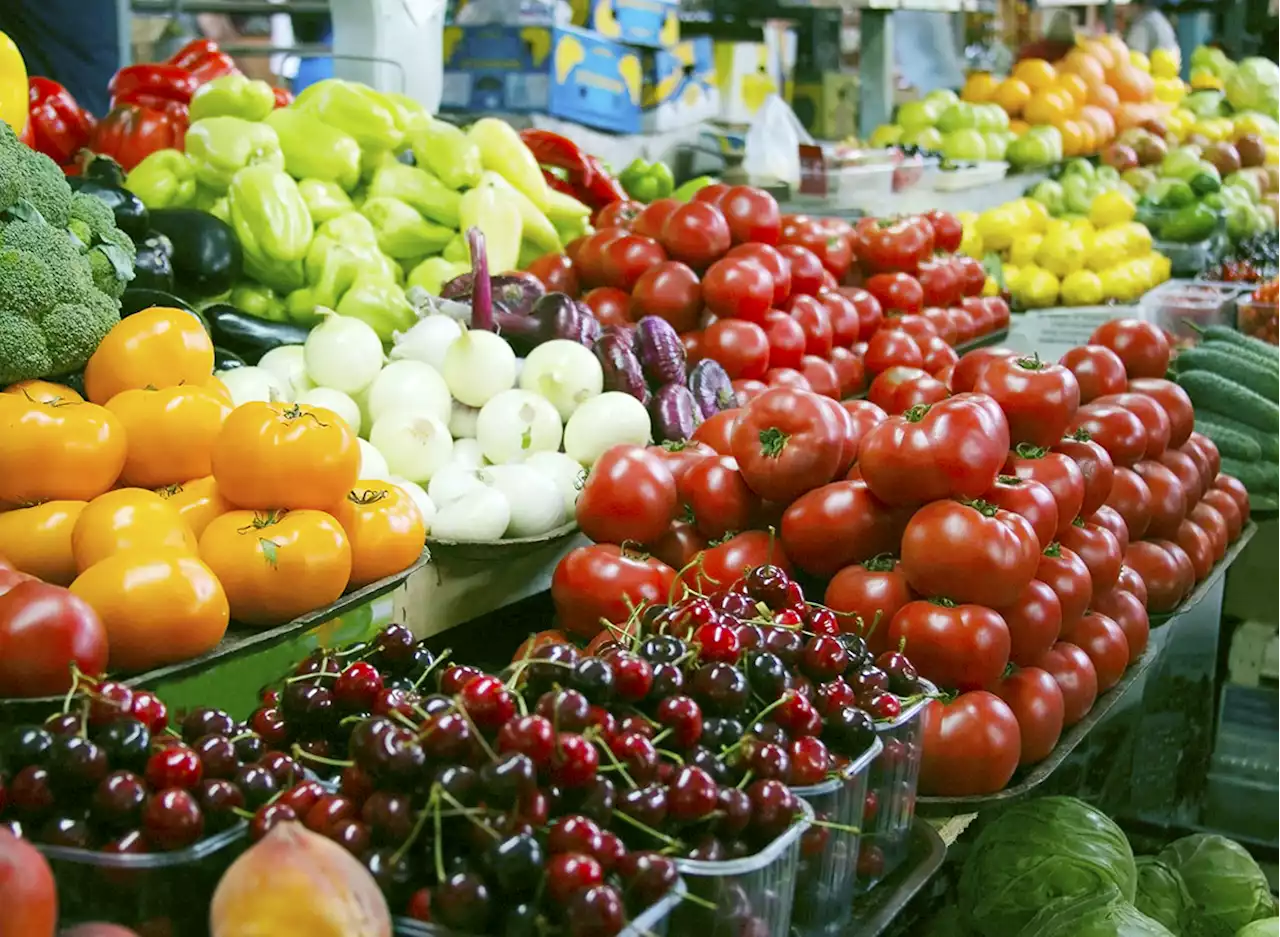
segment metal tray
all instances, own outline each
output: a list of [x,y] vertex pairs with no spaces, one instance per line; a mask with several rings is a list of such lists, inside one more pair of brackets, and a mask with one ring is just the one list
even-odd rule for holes
[[918,818],[913,823],[908,840],[908,854],[901,866],[869,891],[855,900],[852,919],[840,937],[878,937],[885,932],[906,907],[925,887],[942,866],[946,857],[946,845],[931,823]]
[[576,521],[571,520],[560,527],[536,536],[487,542],[440,540],[427,537],[426,544],[429,552],[433,551],[442,558],[480,562],[503,561],[532,553],[576,535],[579,529]]
[[1162,625],[1173,617],[1191,609],[1201,601],[1239,556],[1258,530],[1256,521],[1251,520],[1243,526],[1239,539],[1230,545],[1222,560],[1217,563],[1206,578],[1198,584],[1190,595],[1172,611],[1148,615],[1152,628]]

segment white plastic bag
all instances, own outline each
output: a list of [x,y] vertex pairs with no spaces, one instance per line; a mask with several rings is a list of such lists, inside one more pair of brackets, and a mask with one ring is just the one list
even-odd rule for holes
[[801,166],[798,148],[802,145],[812,145],[814,140],[802,125],[792,110],[781,97],[775,94],[767,98],[753,119],[745,138],[743,168],[751,179],[776,179],[793,186],[800,184]]

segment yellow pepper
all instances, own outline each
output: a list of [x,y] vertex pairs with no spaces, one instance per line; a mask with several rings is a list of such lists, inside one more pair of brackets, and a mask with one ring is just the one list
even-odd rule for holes
[[7,34],[0,32],[0,119],[9,125],[19,137],[23,135],[28,119],[28,79],[24,61],[15,43]]

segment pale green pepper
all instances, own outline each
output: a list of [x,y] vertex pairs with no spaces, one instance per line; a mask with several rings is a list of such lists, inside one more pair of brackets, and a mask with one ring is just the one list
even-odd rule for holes
[[549,189],[546,213],[549,220],[558,228],[562,226],[575,226],[585,223],[590,217],[592,213],[590,208],[585,204],[569,195],[553,189]]
[[298,188],[307,206],[314,223],[321,224],[331,219],[356,210],[350,198],[337,183],[316,179],[304,179],[298,182]]
[[491,186],[482,185],[465,193],[460,202],[460,227],[463,232],[475,226],[484,234],[489,268],[495,276],[517,269],[523,227],[520,213],[513,200],[503,197],[503,193]]
[[506,122],[496,118],[482,118],[474,123],[468,131],[468,137],[478,145],[483,167],[498,173],[527,196],[542,211],[546,211],[548,206],[548,186],[537,161],[517,132]]
[[340,245],[336,244],[325,252],[323,263],[313,273],[309,270],[307,285],[289,294],[285,302],[285,307],[290,320],[303,324],[311,323],[317,320],[316,307],[334,308],[363,272],[363,261],[355,252]]
[[406,298],[403,289],[393,281],[372,274],[361,274],[343,296],[335,310],[340,315],[352,316],[361,319],[371,326],[384,342],[391,342],[396,331],[405,332],[417,319],[416,311]]
[[260,165],[244,169],[235,174],[228,192],[231,222],[246,257],[252,256],[265,263],[301,261],[305,256],[313,234],[312,219],[295,181],[282,170]]
[[388,197],[399,199],[427,218],[458,231],[460,220],[459,206],[462,197],[426,170],[392,161],[380,166],[373,175],[366,194],[369,198]]
[[276,131],[284,157],[286,172],[298,179],[315,179],[335,183],[349,193],[360,181],[361,159],[360,146],[352,136],[328,124],[312,114],[290,107],[273,110],[263,122]]
[[236,173],[249,166],[277,171],[284,170],[284,160],[278,136],[270,126],[229,116],[208,118],[191,124],[185,139],[186,154],[192,159],[196,177],[200,183],[220,193],[226,191]]
[[465,239],[460,232],[452,238],[443,250],[441,256],[451,262],[465,264],[469,263],[469,250]]
[[305,285],[306,279],[303,261],[282,262],[267,260],[246,250],[243,253],[243,269],[246,276],[251,279],[281,295],[287,294]]
[[395,259],[438,253],[456,233],[454,229],[434,224],[426,220],[412,207],[399,199],[388,197],[371,197],[366,200],[359,211],[371,221],[377,234],[379,250]]
[[275,110],[275,95],[271,86],[263,81],[250,79],[241,74],[235,73],[215,78],[200,86],[196,91],[189,104],[189,120],[193,122],[216,116],[229,116],[251,121],[261,121]]
[[426,110],[419,102],[407,95],[396,92],[379,92],[382,98],[391,108],[399,128],[407,133],[422,126],[430,117]]
[[283,301],[268,287],[260,284],[242,283],[232,289],[228,302],[242,312],[264,320],[282,322],[288,319]]
[[321,277],[321,271],[326,262],[328,251],[339,245],[355,254],[361,260],[364,271],[402,283],[403,273],[399,266],[378,248],[376,232],[371,222],[361,214],[352,212],[330,220],[320,225],[308,249],[305,265],[307,281],[314,282]]
[[417,165],[433,172],[445,186],[457,190],[473,187],[479,183],[483,169],[478,145],[461,129],[444,121],[428,118],[426,123],[413,129],[407,136]]
[[162,149],[150,153],[128,173],[124,185],[140,199],[149,210],[169,208],[188,207],[194,204],[197,196],[197,185],[194,166],[189,158],[181,151],[174,149]]
[[430,257],[415,266],[409,274],[406,284],[406,288],[419,287],[432,296],[438,296],[444,284],[470,270],[469,264],[448,261],[443,257]]
[[397,149],[403,141],[404,132],[398,121],[395,109],[382,95],[367,86],[338,79],[326,79],[309,86],[295,100],[293,107],[317,117],[325,123],[353,137],[362,149],[378,151]]
[[544,253],[556,253],[562,250],[562,244],[554,226],[544,213],[526,196],[495,172],[485,172],[482,178],[482,185],[490,186],[498,192],[500,199],[510,201],[516,208],[521,218],[523,239]]

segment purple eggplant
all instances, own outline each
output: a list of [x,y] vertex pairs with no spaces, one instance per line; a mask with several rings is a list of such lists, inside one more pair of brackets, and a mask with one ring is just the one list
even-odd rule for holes
[[717,361],[708,358],[701,361],[690,370],[688,384],[703,418],[708,418],[718,413],[738,406],[737,398],[728,375],[724,368]]
[[660,388],[654,396],[649,408],[656,439],[661,442],[680,442],[689,439],[701,421],[701,415],[693,394],[688,387],[681,384],[671,383]]
[[603,386],[606,391],[619,391],[630,395],[646,405],[650,402],[650,394],[639,359],[634,352],[618,334],[610,333],[601,336],[594,345],[594,351],[602,366],[604,378]]
[[[534,305],[545,293],[543,286],[537,279],[527,274],[517,273],[494,276],[489,278],[493,306],[496,312],[514,315],[529,315]],[[471,303],[474,292],[475,272],[468,272],[449,281],[441,288],[441,298]]]
[[546,341],[554,339],[566,339],[590,347],[600,335],[600,327],[588,307],[561,293],[547,293],[537,301],[528,316],[497,312],[495,317],[499,332],[520,351],[526,351]]
[[636,324],[636,350],[646,375],[656,384],[684,384],[686,380],[686,351],[678,333],[666,320],[656,316],[645,316]]

